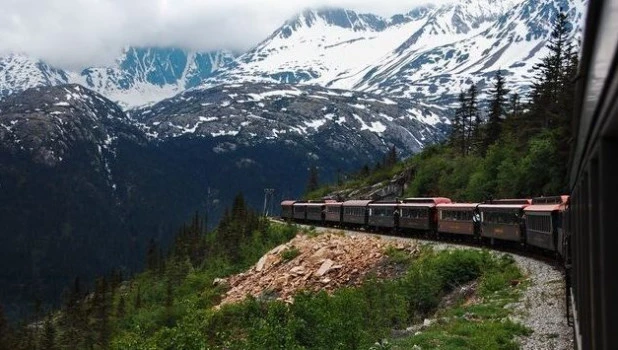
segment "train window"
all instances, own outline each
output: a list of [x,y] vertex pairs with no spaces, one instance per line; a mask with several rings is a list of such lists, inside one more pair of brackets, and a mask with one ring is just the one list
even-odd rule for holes
[[520,218],[518,214],[514,212],[483,212],[483,221],[488,223],[497,224],[517,224],[520,222]]
[[375,207],[370,209],[370,215],[376,217],[384,217],[393,216],[394,208],[392,207]]
[[473,212],[472,211],[450,210],[443,210],[441,215],[441,219],[443,220],[454,221],[472,221],[473,216]]
[[364,216],[365,210],[365,208],[359,207],[348,207],[344,208],[344,215],[351,216]]
[[405,218],[418,219],[424,219],[428,218],[428,210],[426,209],[418,208],[420,209],[415,208],[413,209],[407,208],[403,208],[405,209],[402,209],[401,217]]
[[528,215],[526,220],[527,228],[534,231],[538,231],[542,232],[551,233],[552,229],[551,217],[548,215]]
[[327,205],[326,210],[326,212],[331,213],[339,213],[340,211],[340,207],[328,207]]

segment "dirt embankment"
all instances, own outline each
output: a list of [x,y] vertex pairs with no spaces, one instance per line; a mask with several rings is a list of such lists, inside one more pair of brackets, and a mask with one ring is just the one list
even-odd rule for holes
[[413,254],[419,251],[416,243],[389,242],[376,237],[364,236],[349,236],[333,233],[327,233],[314,237],[301,234],[289,242],[275,248],[263,256],[258,263],[245,272],[217,282],[229,284],[230,289],[223,298],[221,305],[240,301],[251,295],[257,298],[279,299],[291,303],[295,294],[301,290],[316,291],[324,290],[330,292],[345,286],[359,285],[369,273],[373,274],[378,278],[388,278],[400,272],[389,261],[384,252],[388,246]]

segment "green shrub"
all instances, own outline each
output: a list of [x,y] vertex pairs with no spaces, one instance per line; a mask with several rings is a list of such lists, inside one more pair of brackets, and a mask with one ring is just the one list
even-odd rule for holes
[[300,256],[300,250],[299,252],[298,248],[291,246],[293,247],[288,248],[281,252],[281,254],[280,254],[283,261],[286,262],[292,260],[298,256],[299,254]]

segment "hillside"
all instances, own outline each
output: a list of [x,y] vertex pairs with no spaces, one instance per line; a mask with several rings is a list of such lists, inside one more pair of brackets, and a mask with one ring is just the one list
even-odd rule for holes
[[[39,329],[25,327],[16,333],[5,327],[0,337],[0,345],[15,349],[42,347],[47,349],[92,348],[130,349],[173,348],[221,348],[244,349],[298,348],[315,349],[339,347],[344,349],[363,348],[392,341],[405,349],[410,342],[428,347],[427,337],[415,337],[422,333],[442,333],[441,341],[450,342],[442,327],[446,324],[463,346],[491,347],[500,344],[515,345],[515,337],[530,334],[527,328],[508,318],[513,312],[503,306],[518,300],[523,287],[517,285],[521,274],[511,257],[492,256],[486,252],[461,250],[437,252],[428,247],[420,248],[413,242],[391,242],[374,237],[321,234],[312,230],[300,232],[297,227],[270,223],[259,218],[245,207],[241,198],[237,198],[229,214],[214,232],[206,232],[199,217],[179,230],[170,253],[164,257],[155,245],[151,245],[147,259],[147,271],[127,280],[117,273],[98,279],[93,292],[84,292],[78,281],[66,296],[62,309],[47,316]],[[470,324],[474,317],[475,330],[471,333],[456,329]],[[462,292],[452,286],[466,286]],[[467,301],[462,306],[453,300]],[[249,282],[259,280],[259,286]],[[443,317],[440,323],[433,317]]]

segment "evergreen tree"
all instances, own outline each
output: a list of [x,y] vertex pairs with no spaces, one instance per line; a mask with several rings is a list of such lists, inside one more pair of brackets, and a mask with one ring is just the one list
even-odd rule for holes
[[8,323],[5,317],[3,307],[0,303],[0,350],[13,350],[14,346],[12,338],[12,333]]
[[123,295],[121,295],[119,299],[118,304],[116,310],[116,316],[118,319],[122,319],[125,316],[126,312],[126,304],[125,299]]
[[94,324],[95,337],[94,338],[97,344],[103,348],[107,348],[111,335],[111,331],[109,323],[109,304],[107,295],[108,293],[108,286],[106,278],[99,278],[96,282],[95,292],[93,298]]
[[159,250],[156,242],[152,237],[149,242],[146,257],[146,269],[149,271],[156,271],[159,264],[160,257],[158,256]]
[[134,309],[138,310],[139,309],[140,309],[142,305],[141,292],[140,287],[138,284],[134,301]]
[[558,15],[547,47],[549,51],[548,56],[544,57],[539,64],[534,67],[537,73],[531,94],[532,99],[531,118],[536,128],[546,128],[553,124],[560,118],[559,115],[564,112],[561,108],[560,101],[560,96],[564,93],[568,80],[565,76],[572,60],[571,53],[566,51],[570,49],[571,45],[567,43],[570,25],[566,14],[561,11]]
[[385,157],[384,166],[387,168],[393,167],[397,162],[398,160],[397,150],[394,144],[389,150]]
[[173,287],[172,282],[169,278],[166,282],[166,293],[165,304],[166,322],[168,326],[172,326],[173,324],[173,310],[172,310],[174,298],[173,300]]
[[309,172],[309,176],[307,184],[306,191],[308,193],[312,192],[318,189],[319,185],[318,172],[317,167],[313,164],[310,168]]
[[467,155],[476,151],[479,147],[480,135],[478,132],[480,125],[480,117],[478,109],[478,101],[477,103],[478,92],[476,84],[472,84],[468,90],[466,100],[467,100],[466,107],[465,122],[466,128],[467,148],[464,155]]
[[467,107],[466,108],[467,101],[466,94],[463,90],[459,95],[458,100],[459,106],[455,112],[455,116],[453,120],[451,134],[450,138],[452,146],[458,151],[460,155],[465,155],[467,149],[465,128],[466,128],[465,118]]
[[43,332],[43,337],[41,343],[42,349],[49,350],[56,350],[56,339],[55,341],[56,334],[56,330],[53,324],[51,318],[50,314],[45,320]]
[[491,92],[490,108],[485,135],[483,146],[481,154],[485,154],[489,146],[495,143],[498,139],[502,130],[502,120],[506,113],[507,96],[508,91],[505,87],[504,77],[499,69],[495,76],[495,81],[494,86]]

